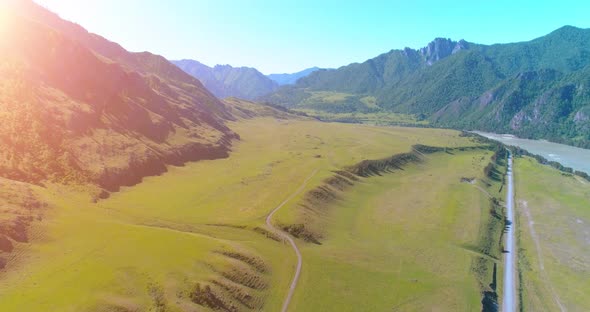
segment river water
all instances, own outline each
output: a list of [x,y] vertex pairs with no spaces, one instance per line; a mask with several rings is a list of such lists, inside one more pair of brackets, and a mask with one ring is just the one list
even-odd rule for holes
[[533,154],[536,154],[542,156],[550,161],[556,161],[560,163],[564,166],[573,168],[575,170],[582,171],[590,174],[590,149],[584,149],[562,144],[554,143],[543,140],[537,140],[523,139],[510,135],[473,131],[473,132],[483,136],[500,142],[507,145],[517,146]]

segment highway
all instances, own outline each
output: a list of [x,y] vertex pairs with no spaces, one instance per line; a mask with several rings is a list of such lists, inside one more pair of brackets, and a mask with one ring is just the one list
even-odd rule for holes
[[512,312],[517,311],[515,277],[515,264],[517,257],[517,249],[515,244],[514,231],[515,224],[514,222],[514,194],[513,171],[513,162],[512,155],[510,152],[508,159],[507,183],[506,206],[506,217],[508,221],[506,232],[506,239],[504,255],[504,281],[502,307],[502,312]]

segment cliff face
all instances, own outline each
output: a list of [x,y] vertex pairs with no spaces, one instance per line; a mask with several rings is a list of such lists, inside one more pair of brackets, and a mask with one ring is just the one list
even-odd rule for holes
[[465,41],[461,40],[457,42],[450,39],[438,38],[431,42],[425,47],[420,49],[420,52],[425,59],[428,65],[431,65],[436,62],[460,51],[465,50],[469,48],[469,44]]

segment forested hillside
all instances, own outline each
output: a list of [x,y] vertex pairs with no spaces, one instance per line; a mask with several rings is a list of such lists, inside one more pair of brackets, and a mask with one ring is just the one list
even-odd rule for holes
[[590,147],[590,136],[588,114],[590,107],[588,86],[590,58],[590,30],[565,26],[545,36],[526,42],[488,45],[438,38],[422,49],[393,50],[362,63],[355,63],[333,70],[319,70],[300,80],[294,86],[285,86],[261,100],[290,107],[338,113],[358,112],[362,113],[385,112],[412,114],[419,119],[428,119],[432,125],[439,126],[506,132],[529,138],[543,138],[580,146]]

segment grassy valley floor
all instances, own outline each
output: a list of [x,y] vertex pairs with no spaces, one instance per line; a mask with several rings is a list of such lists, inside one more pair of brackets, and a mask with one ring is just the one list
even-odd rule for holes
[[[414,144],[441,146],[473,146],[477,144],[453,131],[429,129],[389,128],[268,118],[235,121],[230,127],[241,136],[229,158],[191,163],[183,167],[173,167],[161,176],[145,178],[141,184],[126,188],[95,204],[83,187],[53,185],[38,191],[48,205],[43,221],[32,224],[30,243],[18,244],[5,270],[0,273],[0,311],[204,311],[216,309],[230,311],[279,310],[291,280],[295,264],[295,256],[289,246],[277,241],[265,230],[264,219],[269,212],[298,188],[313,171],[319,170],[303,192],[286,204],[276,216],[276,223],[296,223],[305,192],[320,185],[337,170],[365,159],[377,159],[409,151]],[[338,202],[326,222],[329,235],[321,247],[298,240],[304,254],[303,276],[292,304],[292,311],[310,311],[330,307],[360,310],[391,309],[412,299],[418,310],[444,298],[444,308],[476,307],[481,299],[469,245],[476,241],[487,197],[473,185],[459,182],[462,175],[478,176],[491,151],[473,150],[452,155],[439,153],[428,156],[428,161],[391,174],[365,179]],[[433,249],[424,247],[433,242]]]
[[[498,242],[501,226],[490,236],[497,241],[490,257],[478,251],[483,248],[481,238],[483,228],[491,218],[488,192],[498,197],[499,183],[487,180],[482,184],[483,167],[488,164],[492,152],[480,150],[448,153],[441,152],[429,155],[423,163],[409,165],[398,171],[365,179],[343,195],[336,202],[324,208],[330,211],[325,218],[326,238],[321,245],[304,245],[304,270],[300,291],[296,293],[294,311],[468,311],[481,310],[481,287],[493,282],[493,263],[498,263],[498,273],[502,268],[497,258],[500,254]],[[475,178],[472,182],[461,181],[463,176]],[[483,259],[484,264],[477,264]]]
[[516,159],[515,168],[516,194],[519,229],[519,270],[521,277],[522,311],[590,311],[590,298],[586,295],[590,285],[590,184],[586,181],[570,175],[565,175],[551,167],[540,165],[533,158],[525,157]]

